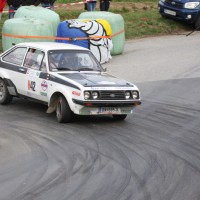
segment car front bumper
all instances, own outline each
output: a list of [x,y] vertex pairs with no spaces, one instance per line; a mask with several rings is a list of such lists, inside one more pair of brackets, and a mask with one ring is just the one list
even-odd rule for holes
[[173,7],[164,3],[160,1],[159,0],[158,7],[159,13],[164,16],[177,20],[186,22],[191,23],[195,23],[199,15],[199,10],[197,9],[193,9],[177,8]]
[[74,113],[81,115],[109,115],[120,114],[118,115],[125,114],[132,114],[135,107],[141,104],[141,102],[140,100],[130,101],[117,101],[113,102],[107,101],[82,101],[73,99],[73,101],[75,104],[74,108]]

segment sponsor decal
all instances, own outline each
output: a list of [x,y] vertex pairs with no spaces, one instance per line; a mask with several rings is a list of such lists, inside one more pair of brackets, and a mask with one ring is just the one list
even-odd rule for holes
[[44,92],[40,92],[40,95],[43,96],[47,96],[47,93]]
[[37,82],[33,81],[28,80],[28,90],[30,90],[35,91],[36,83]]
[[40,73],[41,72],[34,71],[36,70],[28,69],[26,73],[28,75],[32,77],[39,77]]
[[111,98],[114,98],[115,96],[114,92],[113,94],[112,92],[110,95]]
[[43,91],[46,91],[48,87],[47,81],[45,80],[43,80],[41,84],[41,87]]
[[72,91],[72,94],[78,96],[80,96],[81,93],[76,91]]

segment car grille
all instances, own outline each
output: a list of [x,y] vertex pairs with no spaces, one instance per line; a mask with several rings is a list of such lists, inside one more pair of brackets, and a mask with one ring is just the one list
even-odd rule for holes
[[183,8],[183,5],[185,5],[181,2],[179,2],[171,0],[166,0],[165,3],[166,5],[173,6],[175,8]]
[[123,91],[100,91],[100,99],[103,100],[125,100],[125,92]]

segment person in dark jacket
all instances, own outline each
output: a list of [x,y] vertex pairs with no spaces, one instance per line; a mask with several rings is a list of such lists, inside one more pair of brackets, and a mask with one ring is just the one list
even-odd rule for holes
[[42,7],[47,8],[51,8],[51,4],[50,0],[40,0],[40,4],[41,2]]
[[47,8],[51,8],[52,6],[52,9],[56,0],[23,0],[23,4],[21,5],[27,6],[31,5],[38,6],[40,3],[42,7]]
[[40,4],[40,0],[23,0],[22,6],[23,5],[24,6],[28,6],[32,5],[37,6]]
[[14,18],[14,15],[17,9],[22,5],[23,1],[24,0],[7,0],[7,4],[9,8],[9,19]]
[[110,6],[110,1],[112,0],[100,0],[100,10],[103,11],[108,11]]
[[87,6],[87,11],[94,11],[96,7],[97,0],[86,0]]
[[54,4],[56,0],[50,0],[51,9],[54,10]]

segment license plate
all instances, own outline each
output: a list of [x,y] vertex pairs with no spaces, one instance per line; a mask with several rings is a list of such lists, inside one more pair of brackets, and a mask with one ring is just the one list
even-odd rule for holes
[[116,107],[101,107],[99,110],[100,113],[103,114],[120,114],[121,112],[120,108]]
[[166,9],[164,9],[164,13],[174,16],[176,16],[176,12]]

